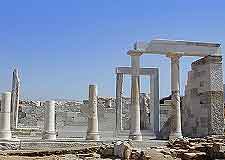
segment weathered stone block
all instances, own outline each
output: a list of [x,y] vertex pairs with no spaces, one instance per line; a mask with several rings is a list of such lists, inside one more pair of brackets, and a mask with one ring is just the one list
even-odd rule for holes
[[210,135],[222,135],[224,131],[224,102],[223,81],[222,58],[221,56],[207,56],[192,63],[192,71],[189,72],[189,74],[186,87],[185,86],[184,108],[182,115],[183,115],[183,134],[186,136],[200,137]]

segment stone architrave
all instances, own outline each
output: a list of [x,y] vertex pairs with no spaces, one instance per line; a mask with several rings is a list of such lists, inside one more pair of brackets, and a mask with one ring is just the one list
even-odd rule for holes
[[18,122],[18,114],[19,104],[20,84],[19,74],[17,69],[14,69],[13,74],[12,85],[11,102],[11,127],[13,130],[17,128]]
[[11,98],[11,93],[9,92],[6,92],[2,93],[1,107],[0,110],[0,140],[7,141],[11,140],[12,138],[11,130],[10,125],[10,110],[11,106],[10,108]]
[[56,140],[56,131],[55,127],[56,129],[55,120],[55,101],[46,101],[45,118],[44,124],[44,128],[43,139],[50,140]]

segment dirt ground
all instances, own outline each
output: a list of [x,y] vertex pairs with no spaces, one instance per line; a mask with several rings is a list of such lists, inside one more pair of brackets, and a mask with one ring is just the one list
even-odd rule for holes
[[[0,155],[0,160],[78,160],[83,158],[78,158],[77,156],[68,154],[69,155],[59,155],[61,156],[54,155],[50,156],[38,157],[34,157],[18,156],[6,156]],[[87,158],[86,156],[85,160],[89,160],[87,159],[93,160],[93,157]],[[111,160],[109,159],[103,159],[106,160]],[[98,160],[100,160],[99,158]]]

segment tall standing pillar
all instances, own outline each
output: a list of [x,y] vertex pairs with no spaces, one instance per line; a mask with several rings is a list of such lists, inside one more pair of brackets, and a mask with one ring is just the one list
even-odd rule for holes
[[123,83],[123,74],[119,73],[117,73],[116,82],[116,132],[118,132],[122,130],[123,129],[122,122],[122,95],[123,87],[122,89]]
[[0,111],[0,140],[7,140],[5,141],[11,140],[12,136],[11,134],[10,121],[10,111],[11,105],[10,107],[11,101],[11,93],[9,92],[5,92],[3,93],[2,94],[1,106]]
[[140,57],[142,54],[143,53],[134,52],[130,52],[132,53],[128,53],[131,57],[132,74],[131,77],[131,103],[130,116],[131,114],[130,129],[129,138],[136,141],[142,141],[142,135],[140,129],[140,102],[139,100],[140,96],[139,75],[140,61]]
[[44,128],[44,130],[43,139],[50,140],[56,140],[56,132],[55,127],[56,129],[55,122],[55,101],[46,101],[45,117]]
[[100,138],[99,139],[98,123],[97,106],[97,86],[95,85],[89,85],[89,102],[90,116],[88,118],[88,126],[86,140],[99,140]]
[[155,126],[153,128],[155,136],[157,137],[160,131],[160,110],[159,93],[159,69],[156,69],[154,74],[150,76],[150,91],[153,105],[151,117],[152,124]]
[[19,95],[20,83],[19,74],[17,69],[14,69],[13,74],[12,85],[11,102],[11,129],[15,130],[17,128],[18,122],[18,117],[19,101]]
[[181,119],[180,102],[180,89],[179,66],[179,60],[180,56],[178,55],[169,55],[169,56],[171,59],[171,89],[172,93],[171,98],[172,102],[171,100],[171,119],[170,134],[169,138],[172,139],[178,138],[182,138],[181,123]]

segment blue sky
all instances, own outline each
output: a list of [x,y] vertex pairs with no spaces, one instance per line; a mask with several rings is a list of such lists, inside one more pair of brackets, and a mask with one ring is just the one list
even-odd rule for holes
[[[14,67],[18,67],[21,74],[22,87],[21,96],[25,98],[34,99],[53,99],[57,98],[78,99],[86,98],[88,94],[88,84],[93,83],[98,85],[99,91],[99,95],[111,96],[115,96],[115,76],[114,71],[116,66],[128,66],[130,62],[129,56],[126,55],[126,51],[131,48],[134,42],[138,40],[144,40],[148,41],[155,38],[178,39],[182,39],[218,42],[225,46],[225,1],[219,0],[198,0],[190,0],[186,1],[174,0],[167,1],[163,0],[145,0],[141,1],[125,0],[97,0],[93,1],[89,0],[69,0],[65,1],[53,0],[22,0],[18,1],[1,1],[0,13],[0,92],[10,90],[11,84],[12,71]],[[164,56],[146,55],[141,58],[143,67],[160,67],[160,93],[161,97],[170,94],[170,60]],[[181,60],[181,94],[187,77],[187,71],[190,70],[190,63],[197,58],[183,57]],[[148,91],[148,80],[145,76],[142,80],[142,92]],[[127,76],[125,86],[125,94],[129,96],[130,88],[130,80]]]

